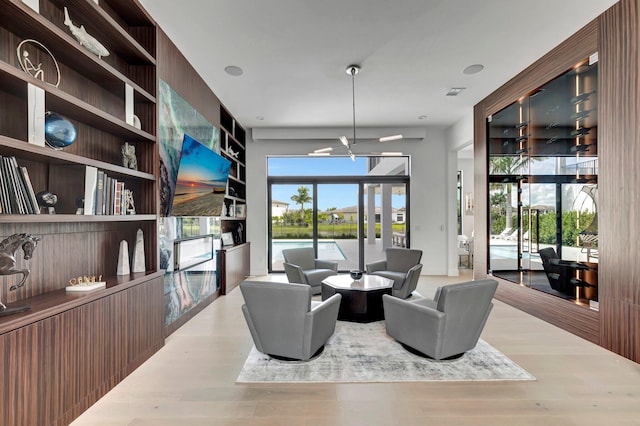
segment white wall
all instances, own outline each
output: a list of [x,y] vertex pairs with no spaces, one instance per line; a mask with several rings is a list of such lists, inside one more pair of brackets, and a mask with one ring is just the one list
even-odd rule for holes
[[[460,150],[473,144],[473,112],[471,109],[468,114],[446,129],[445,133],[447,148],[447,168],[446,183],[448,194],[447,198],[448,224],[447,244],[448,252],[448,275],[455,276],[459,274],[458,266],[457,243],[457,208],[456,204],[457,200],[456,194],[457,188],[457,170],[463,170],[463,203],[465,193],[473,191],[473,160],[471,159],[471,164],[460,164],[458,157]],[[473,227],[473,222],[466,223],[463,211],[463,231]],[[464,169],[459,169],[461,165],[465,166]]]
[[[400,151],[411,156],[411,247],[423,250],[423,275],[446,275],[452,273],[450,265],[456,266],[452,274],[457,275],[457,254],[451,244],[455,244],[456,228],[455,209],[453,210],[453,228],[450,220],[451,212],[451,204],[455,208],[455,187],[457,166],[457,158],[455,152],[449,149],[445,138],[445,130],[441,128],[427,128],[424,141],[401,141],[384,143],[385,151]],[[266,174],[267,155],[305,155],[314,149],[327,147],[327,140],[313,141],[269,140],[254,141],[249,131],[247,149],[247,237],[251,244],[251,275],[262,275],[267,273],[267,192]],[[449,189],[451,169],[454,175],[453,190]]]

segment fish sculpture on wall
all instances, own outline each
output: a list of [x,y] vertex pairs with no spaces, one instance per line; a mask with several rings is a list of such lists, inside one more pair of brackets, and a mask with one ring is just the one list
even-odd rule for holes
[[68,26],[73,36],[77,39],[79,43],[91,52],[95,54],[100,58],[105,56],[109,56],[109,51],[95,38],[87,33],[83,25],[79,27],[74,25],[69,16],[67,8],[64,6],[64,13],[65,17],[64,24]]

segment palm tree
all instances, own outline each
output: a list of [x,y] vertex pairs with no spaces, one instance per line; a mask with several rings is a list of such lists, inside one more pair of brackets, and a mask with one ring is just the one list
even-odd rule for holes
[[304,204],[312,201],[313,199],[309,194],[309,190],[306,186],[301,186],[296,190],[299,192],[295,195],[291,196],[291,200],[297,204],[301,204],[300,213],[301,221],[304,221]]

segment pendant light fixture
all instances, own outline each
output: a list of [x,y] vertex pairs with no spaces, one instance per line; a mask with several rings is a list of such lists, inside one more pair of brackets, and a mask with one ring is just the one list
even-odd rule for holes
[[[352,125],[353,129],[352,138],[351,142],[346,135],[339,136],[339,140],[341,144],[347,151],[347,153],[354,162],[356,158],[352,148],[357,144],[356,125],[355,83],[355,76],[360,72],[361,66],[354,64],[350,64],[345,70],[346,74],[351,76],[352,84]],[[369,142],[381,142],[396,141],[404,138],[402,134],[396,134],[387,136],[379,137],[376,136],[374,140],[365,140],[360,142],[366,143]],[[320,148],[308,154],[311,156],[324,156],[331,155],[332,147]],[[399,152],[382,152],[381,155],[390,156],[403,155]]]
[[347,137],[343,135],[339,137],[340,142],[347,148],[348,154],[353,161],[355,161],[355,156],[351,149],[351,145],[355,145],[357,140],[356,137],[356,121],[355,98],[355,76],[360,72],[360,66],[353,64],[346,68],[346,73],[352,77],[352,107],[353,129],[353,141],[350,143]]

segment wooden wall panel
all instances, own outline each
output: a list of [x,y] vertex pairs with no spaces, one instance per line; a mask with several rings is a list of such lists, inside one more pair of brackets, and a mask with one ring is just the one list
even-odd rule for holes
[[486,107],[483,100],[474,107],[474,195],[474,202],[475,206],[474,213],[474,242],[473,269],[474,279],[483,279],[487,278],[489,233],[488,226],[488,202],[487,198],[488,190],[487,148],[486,144],[479,141],[486,141]]
[[[115,277],[117,269],[118,252],[107,248],[118,247],[121,240],[127,240],[130,254],[132,254],[137,231],[142,228],[146,243],[145,252],[148,271],[155,267],[157,245],[155,235],[155,222],[129,222],[75,223],[3,224],[2,230],[7,234],[0,237],[4,238],[14,233],[29,232],[41,238],[30,261],[22,260],[22,249],[16,252],[17,265],[31,270],[25,286],[14,291],[9,291],[10,286],[22,277],[19,275],[0,276],[0,300],[9,303],[64,288],[70,279],[82,275],[101,274],[105,277]],[[65,261],[69,253],[74,253],[73,261]]]
[[[556,324],[579,335],[598,330],[600,345],[640,363],[640,264],[637,260],[640,247],[640,220],[634,209],[640,204],[640,175],[637,170],[640,158],[640,0],[622,0],[575,35],[478,104],[475,111],[475,127],[476,201],[486,198],[486,130],[484,119],[547,81],[596,50],[599,52],[598,92],[599,176],[599,299],[600,309],[597,329],[588,319],[579,326],[580,330],[572,330],[569,325]],[[498,292],[498,298],[528,311],[551,322],[562,314],[554,311],[552,300],[543,300],[532,292],[522,292],[515,298],[513,289]],[[487,274],[486,244],[476,248],[474,277],[481,279]],[[487,208],[485,204],[475,217],[476,231],[487,227]],[[534,308],[525,308],[528,303],[541,305]]]
[[[162,277],[157,277],[144,283],[4,334],[0,335],[0,351],[3,361],[3,373],[0,383],[4,388],[0,398],[0,414],[3,424],[27,425],[68,424],[142,363],[163,345],[163,290]],[[25,400],[29,402],[25,410]]]
[[523,96],[529,94],[541,86],[572,68],[576,64],[597,51],[598,47],[598,23],[595,19],[566,40],[498,89],[482,101],[485,117],[495,113],[514,102]]
[[496,292],[496,299],[501,301],[592,342],[600,344],[598,312],[588,309],[552,295],[494,277],[491,277],[499,282],[499,286]]
[[601,334],[602,344],[609,349],[640,363],[640,325],[639,321],[640,303],[640,263],[638,257],[640,246],[640,220],[635,210],[640,204],[640,176],[638,169],[640,162],[640,62],[640,13],[640,0],[622,0],[600,17],[601,35],[599,49],[600,53],[599,76],[599,148],[600,164],[598,213],[599,217],[599,246],[600,256],[599,279],[600,284]]
[[221,294],[225,295],[229,293],[245,279],[249,275],[250,267],[250,243],[243,244],[221,250],[219,259],[221,284]]
[[158,32],[158,61],[157,72],[159,78],[167,83],[212,124],[219,128],[220,126],[220,101],[180,51],[171,41],[166,34],[159,29]]
[[[474,107],[474,168],[476,211],[474,221],[476,233],[474,259],[474,279],[482,279],[487,277],[488,267],[488,206],[487,202],[488,184],[486,133],[486,118],[535,90],[566,71],[598,50],[599,24],[597,18],[584,27],[480,102]],[[599,343],[599,313],[575,305],[569,301],[564,300],[515,284],[506,282],[501,284],[496,294],[496,298],[595,343]]]

